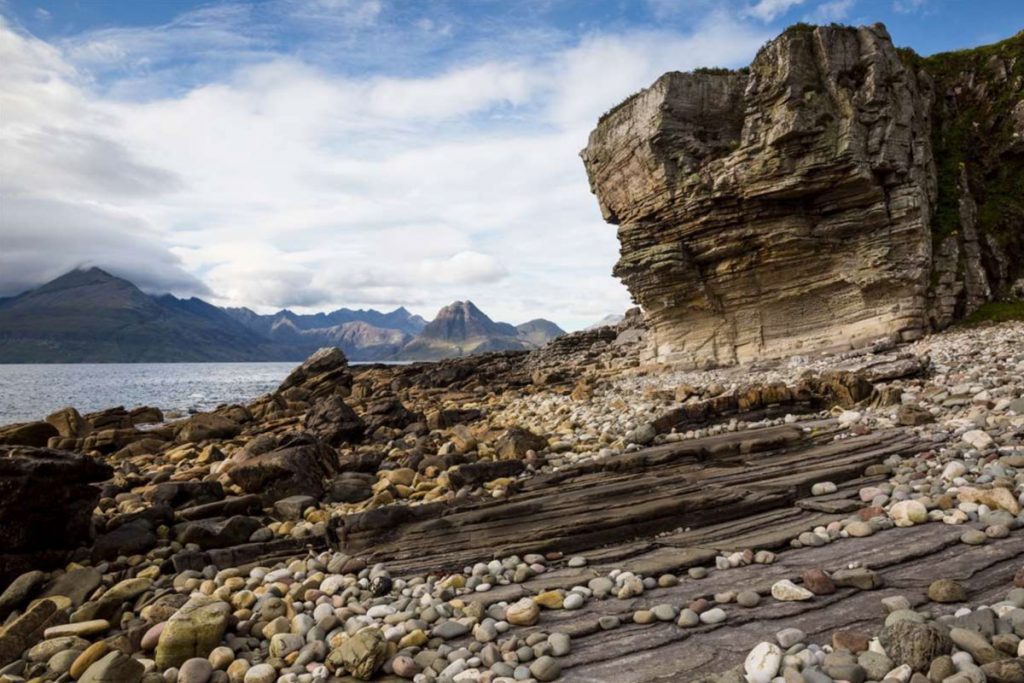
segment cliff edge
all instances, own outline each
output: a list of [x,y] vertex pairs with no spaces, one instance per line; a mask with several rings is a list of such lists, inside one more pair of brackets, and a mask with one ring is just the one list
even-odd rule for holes
[[581,155],[605,219],[617,225],[622,255],[614,271],[645,311],[659,361],[695,366],[728,364],[816,349],[862,345],[881,339],[911,340],[953,322],[1009,288],[1020,275],[1024,229],[1024,58],[1024,33],[991,47],[924,58],[895,48],[884,25],[857,27],[795,25],[764,46],[748,69],[668,73],[603,116]]

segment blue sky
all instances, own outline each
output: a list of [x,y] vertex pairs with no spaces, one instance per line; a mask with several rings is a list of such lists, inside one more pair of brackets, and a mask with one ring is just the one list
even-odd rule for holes
[[407,307],[428,317],[449,300],[471,298],[494,317],[516,323],[542,315],[573,329],[630,305],[625,289],[609,275],[618,253],[614,227],[603,224],[577,155],[599,114],[669,69],[746,65],[763,43],[792,22],[886,23],[895,43],[927,54],[1000,40],[1024,28],[1024,2],[935,0],[714,0],[396,2],[392,0],[267,0],[249,3],[172,0],[0,0],[0,110],[0,188],[5,202],[0,227],[0,296],[32,286],[76,265],[103,265],[153,291],[199,294],[220,304],[319,310],[340,306]]

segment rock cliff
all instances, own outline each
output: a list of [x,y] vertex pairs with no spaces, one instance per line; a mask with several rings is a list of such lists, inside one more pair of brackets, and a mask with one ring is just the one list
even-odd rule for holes
[[[795,26],[764,46],[748,69],[668,73],[603,116],[581,155],[605,219],[618,226],[622,254],[615,271],[645,311],[657,360],[690,365],[727,364],[815,349],[867,344],[882,338],[912,339],[965,315],[1013,282],[1022,229],[1021,136],[1024,108],[1021,97],[1023,33],[977,56],[972,52],[926,58],[894,47],[884,25],[855,28]],[[969,139],[981,137],[985,155]],[[963,124],[973,116],[983,120],[973,126]]]

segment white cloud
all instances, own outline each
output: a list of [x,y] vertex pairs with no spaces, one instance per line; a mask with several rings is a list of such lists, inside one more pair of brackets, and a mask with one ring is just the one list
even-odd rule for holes
[[804,19],[809,22],[821,24],[833,22],[840,22],[848,17],[852,8],[856,0],[831,0],[828,2],[824,2],[818,6],[809,14]]
[[460,284],[476,284],[497,282],[507,276],[508,272],[498,259],[490,255],[474,251],[461,251],[446,259],[426,259],[420,265],[419,271],[422,278],[429,282]]
[[803,4],[806,0],[757,0],[759,1],[747,8],[746,14],[765,22],[770,22],[797,6]]
[[[689,34],[667,32],[594,33],[563,48],[530,55],[483,54],[415,75],[350,75],[272,49],[262,30],[244,29],[247,9],[229,5],[179,19],[158,30],[108,29],[53,46],[0,25],[0,104],[6,115],[0,131],[0,191],[34,206],[20,218],[19,249],[29,255],[17,277],[0,278],[0,295],[84,260],[103,266],[112,261],[147,285],[186,294],[208,285],[213,302],[268,310],[284,307],[315,311],[337,306],[407,306],[428,317],[451,300],[471,298],[493,318],[517,322],[543,316],[573,328],[630,306],[626,289],[609,275],[619,250],[614,227],[603,224],[577,154],[600,113],[670,69],[744,64],[768,35],[718,13],[708,16]],[[235,64],[184,88],[178,72],[149,73],[141,64],[162,65],[185,45],[197,46],[200,61],[219,51],[235,54]],[[346,2],[295,2],[286,6],[295,13],[363,11],[363,25],[379,23],[387,9]],[[51,258],[55,242],[65,247],[61,258]],[[415,30],[436,33],[441,20]],[[0,240],[10,239],[6,214]]]

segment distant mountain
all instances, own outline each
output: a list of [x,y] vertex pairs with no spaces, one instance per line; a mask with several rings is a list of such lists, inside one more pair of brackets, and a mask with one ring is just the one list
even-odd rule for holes
[[292,359],[288,349],[277,346],[239,323],[220,309],[198,299],[181,300],[169,295],[155,297],[145,294],[131,283],[97,268],[74,270],[36,289],[0,302],[0,362],[146,362],[273,360]]
[[587,330],[592,330],[604,327],[617,325],[624,320],[625,316],[622,314],[610,314],[595,323],[585,328]]
[[0,363],[35,362],[134,362],[302,360],[322,346],[337,346],[353,361],[431,360],[487,351],[536,348],[565,333],[551,321],[535,319],[516,327],[492,320],[471,302],[456,302],[443,308],[430,324],[402,307],[387,313],[371,310],[339,309],[329,313],[299,314],[286,309],[266,316],[245,308],[219,308],[198,298],[180,299],[171,295],[149,296],[129,282],[97,268],[72,271],[40,287],[12,298],[0,299]]
[[517,333],[519,338],[537,347],[543,346],[553,339],[565,334],[565,331],[561,329],[558,325],[550,321],[538,318],[516,326]]
[[466,355],[488,351],[513,350],[527,350],[541,346],[552,338],[565,333],[553,323],[539,319],[523,324],[523,331],[509,324],[493,321],[470,301],[457,301],[441,309],[435,318],[418,335],[401,350],[401,357],[412,359],[428,359]]
[[305,314],[297,314],[287,309],[272,314],[260,315],[247,308],[225,308],[224,310],[248,327],[266,336],[272,336],[274,329],[286,319],[297,329],[304,330],[330,329],[350,322],[363,322],[378,328],[398,330],[414,337],[428,324],[422,317],[412,314],[403,306],[387,313],[383,313],[372,309],[367,310],[342,308],[329,313]]

